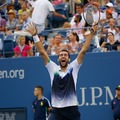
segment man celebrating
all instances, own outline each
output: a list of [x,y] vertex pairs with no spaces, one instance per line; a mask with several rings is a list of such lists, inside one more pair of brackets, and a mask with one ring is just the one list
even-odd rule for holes
[[33,24],[32,23],[29,27],[28,31],[33,35],[34,43],[35,41],[38,50],[43,59],[45,65],[49,72],[51,80],[52,92],[52,111],[50,115],[49,120],[80,120],[80,114],[78,108],[78,103],[76,93],[76,88],[77,78],[78,72],[82,64],[83,59],[85,54],[89,47],[93,37],[97,29],[97,25],[93,26],[92,27],[90,30],[90,35],[89,33],[88,37],[81,50],[78,54],[77,58],[69,64],[67,63],[70,62],[70,55],[68,51],[64,49],[60,51],[59,55],[58,56],[58,60],[60,64],[60,66],[59,66],[51,60],[50,59],[37,35],[36,36],[37,32],[36,29],[35,29]]

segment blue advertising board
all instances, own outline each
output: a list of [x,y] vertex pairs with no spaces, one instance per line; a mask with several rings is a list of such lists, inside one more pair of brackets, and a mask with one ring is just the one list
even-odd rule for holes
[[[111,101],[115,96],[115,88],[119,83],[120,85],[120,77],[119,73],[120,65],[120,52],[109,52],[107,53],[88,53],[86,54],[82,65],[79,71],[78,77],[77,88],[77,95],[78,99],[79,109],[81,113],[81,120],[113,120],[111,106]],[[45,96],[50,99],[51,97],[51,93],[50,78],[47,70],[45,67],[41,57],[33,57],[31,58],[21,58],[5,59],[1,59],[0,62],[0,108],[18,108],[25,107],[27,110],[27,120],[33,120],[33,118],[32,103],[35,98],[33,94],[34,88],[34,87],[38,85],[42,85],[44,88],[44,96]],[[50,58],[55,62],[57,63],[57,56],[51,56]],[[71,55],[71,61],[76,58],[77,55]],[[6,120],[8,119],[3,119],[0,115],[0,120]],[[13,120],[17,120],[19,119],[15,119]]]

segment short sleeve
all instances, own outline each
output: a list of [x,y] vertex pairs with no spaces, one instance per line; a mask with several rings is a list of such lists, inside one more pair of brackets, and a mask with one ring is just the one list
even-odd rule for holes
[[51,81],[52,81],[54,77],[54,73],[57,67],[58,67],[57,64],[56,65],[53,61],[49,60],[51,61],[47,63],[46,66],[47,69],[49,73]]
[[74,82],[76,83],[77,82],[78,72],[82,64],[78,64],[78,62],[76,58],[74,61],[70,63],[70,65],[73,69]]
[[32,48],[28,45],[26,45],[27,52],[28,51]]
[[18,46],[17,46],[13,49],[14,51],[14,53],[18,54],[20,51]]
[[50,11],[55,11],[55,10],[52,3],[48,1],[49,12]]

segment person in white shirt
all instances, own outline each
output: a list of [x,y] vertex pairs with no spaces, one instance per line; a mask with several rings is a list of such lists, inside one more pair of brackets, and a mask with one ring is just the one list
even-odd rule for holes
[[83,17],[83,5],[81,3],[77,3],[79,4],[76,4],[76,13],[72,18],[70,22],[71,25],[75,24],[74,20],[76,16],[77,15],[81,15],[82,19],[81,20],[82,25],[85,25],[85,21]]
[[38,34],[45,29],[45,21],[47,17],[47,14],[48,16],[49,12],[52,12],[54,16],[61,17],[65,19],[66,19],[65,15],[57,13],[54,8],[51,2],[47,0],[39,0],[35,1],[33,6],[31,7],[33,7],[32,12],[32,20],[35,25],[38,29]]
[[78,72],[82,64],[84,56],[89,47],[93,37],[97,30],[98,26],[96,25],[95,25],[90,28],[90,33],[81,50],[78,54],[77,58],[74,60],[69,64],[68,64],[70,61],[70,56],[69,52],[65,49],[61,50],[58,56],[58,61],[60,65],[58,65],[50,59],[48,55],[44,49],[42,44],[37,35],[37,31],[34,26],[34,24],[31,24],[28,30],[33,36],[34,41],[39,52],[50,75],[52,91],[51,95],[52,101],[52,107],[53,107],[49,118],[47,119],[50,120],[80,120],[80,114],[78,108],[78,104],[76,92],[76,88]]

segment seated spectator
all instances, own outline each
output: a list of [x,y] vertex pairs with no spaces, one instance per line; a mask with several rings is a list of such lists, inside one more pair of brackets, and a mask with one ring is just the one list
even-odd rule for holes
[[25,44],[25,39],[26,41],[25,36],[19,36],[18,39],[17,43],[18,41],[18,47],[17,45],[14,49],[14,53],[15,53],[14,57],[22,57],[33,56],[33,52],[31,47],[30,46]]
[[49,48],[48,47],[49,51],[48,52],[52,55],[59,54],[60,51],[63,46],[62,42],[62,38],[61,34],[57,34],[54,39],[55,43],[54,45]]
[[109,2],[110,3],[106,4],[107,9],[106,7],[107,10],[111,10],[112,12],[112,17],[115,19],[119,18],[118,17],[118,13],[116,12],[113,4]]
[[[54,47],[55,43],[55,39],[53,38],[52,37],[49,41],[49,45],[47,49],[47,52],[50,56],[50,54],[53,55],[55,54],[55,51],[53,45]],[[52,49],[53,46],[53,50]]]
[[19,22],[17,18],[16,20],[16,15],[14,11],[13,10],[9,10],[7,14],[8,14],[8,20],[6,24],[6,35],[10,35],[11,34],[15,31],[18,31],[19,26]]
[[70,41],[67,45],[68,51],[71,53],[78,53],[79,47],[79,38],[76,32],[71,32],[68,37]]
[[21,25],[23,23],[23,19],[22,16],[23,12],[27,12],[30,13],[30,11],[27,7],[27,3],[25,1],[21,3],[21,8],[22,9],[18,10],[18,16],[19,14],[18,18]]
[[16,15],[17,15],[17,11],[15,10],[14,5],[15,4],[12,3],[8,4],[6,8],[5,15],[6,19],[8,19],[7,12],[8,14],[9,10],[13,10]]
[[30,13],[25,11],[25,12],[22,13],[23,22],[22,29],[23,30],[27,29],[27,25],[32,22],[32,21],[30,17]]
[[114,36],[115,35],[111,32],[108,33],[108,38],[109,42],[103,42],[101,46],[101,47],[105,48],[104,51],[106,52],[107,51],[111,51],[118,50],[119,47],[118,47],[120,44],[120,42],[116,41],[115,42]]
[[2,18],[1,13],[0,14],[0,33],[4,32],[2,33],[4,33],[6,28],[6,20]]
[[15,9],[15,10],[19,11],[17,10],[21,9],[21,3],[25,0],[17,0],[13,1],[13,2]]
[[[82,16],[80,15],[75,15],[74,20],[74,24],[71,25],[71,28],[74,28],[74,30],[72,31],[76,32],[80,39],[83,39],[83,30],[84,24],[80,21],[82,20]],[[76,28],[77,29],[75,29],[75,28]],[[79,29],[78,30],[78,28],[79,28]]]
[[83,5],[81,3],[77,3],[79,4],[76,4],[76,8],[74,9],[76,9],[76,13],[72,18],[70,23],[71,25],[74,24],[74,19],[76,15],[81,15],[82,17],[81,23],[84,25],[85,23],[85,21],[83,17]]
[[[120,39],[119,30],[119,29],[120,28],[116,27],[115,20],[112,18],[110,18],[108,24],[109,25],[108,28],[102,28],[102,32],[107,33],[112,32],[114,34],[115,38],[115,40],[119,40]],[[104,27],[104,26],[103,25],[103,27]]]

